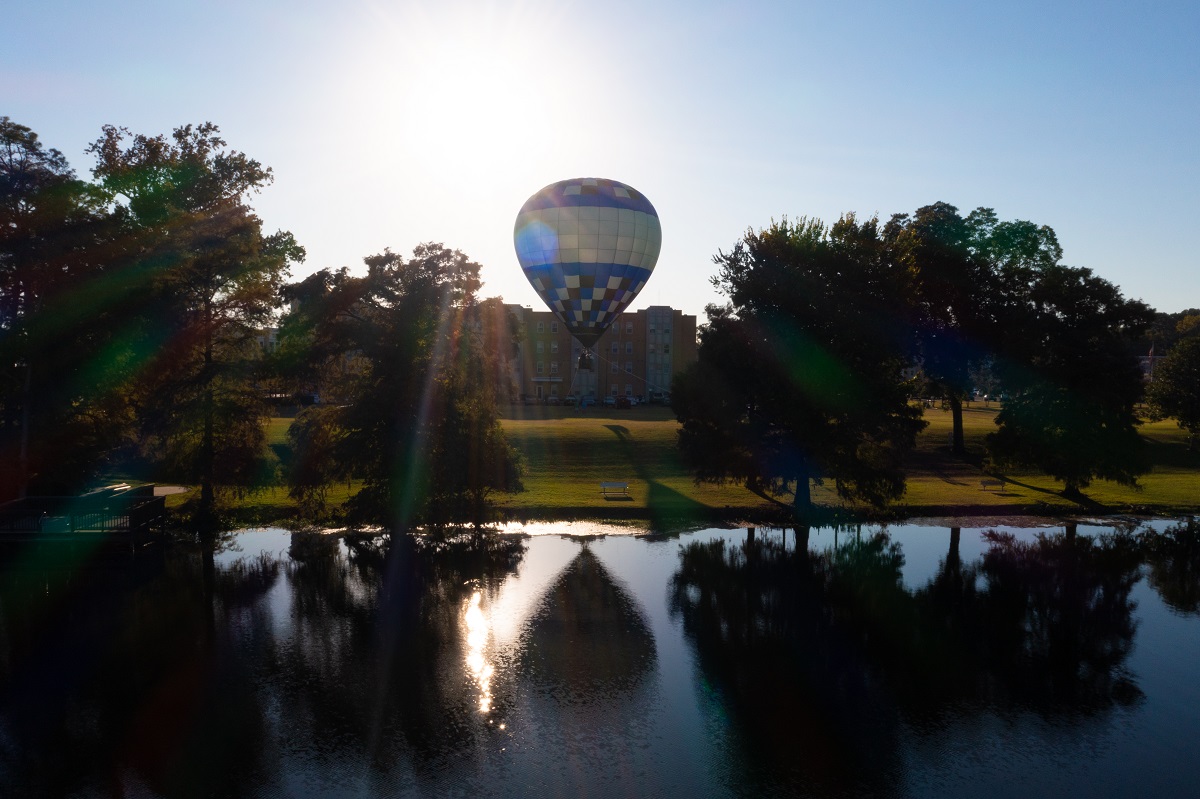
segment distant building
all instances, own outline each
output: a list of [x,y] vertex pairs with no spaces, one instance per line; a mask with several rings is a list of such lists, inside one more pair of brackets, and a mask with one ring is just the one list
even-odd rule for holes
[[1156,368],[1167,358],[1163,356],[1147,355],[1149,356],[1139,356],[1138,358],[1141,369],[1144,382],[1152,382]]
[[278,327],[269,327],[258,330],[254,336],[256,342],[264,353],[272,353],[276,351],[278,347]]
[[519,323],[523,332],[512,368],[512,379],[520,395],[539,399],[575,397],[599,399],[605,396],[641,397],[647,400],[669,393],[672,377],[697,359],[697,317],[666,306],[654,306],[634,312],[624,312],[604,334],[594,348],[594,361],[592,370],[579,370],[579,363],[583,350],[553,313],[510,304],[504,307]]

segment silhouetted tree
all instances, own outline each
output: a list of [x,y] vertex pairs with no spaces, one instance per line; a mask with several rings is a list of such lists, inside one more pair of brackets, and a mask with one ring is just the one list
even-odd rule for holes
[[915,334],[922,371],[934,394],[945,398],[952,413],[952,451],[964,455],[962,404],[973,386],[978,388],[977,374],[986,369],[994,354],[994,343],[1009,332],[1002,328],[1003,308],[1011,286],[1024,284],[1032,271],[1056,265],[1063,254],[1053,229],[1022,220],[1000,221],[992,208],[977,208],[964,219],[954,206],[941,202],[919,208],[911,217],[907,214],[894,215],[882,233],[912,274],[914,288],[909,313]]
[[749,231],[731,251],[714,257],[719,269],[713,284],[731,300],[727,307],[708,307],[709,322],[701,332],[697,363],[674,382],[671,403],[681,423],[680,446],[698,481],[735,481],[764,496],[791,495],[793,512],[800,517],[812,514],[810,483],[832,478],[841,497],[880,505],[901,495],[905,486],[900,464],[923,424],[916,409],[908,406],[909,389],[900,376],[912,353],[897,303],[903,304],[908,286],[904,269],[891,258],[873,219],[863,223],[848,215],[829,228],[815,220],[776,223],[760,232]]
[[124,351],[112,333],[121,315],[113,297],[121,293],[107,263],[114,245],[114,232],[103,191],[77,179],[60,151],[45,148],[33,130],[0,116],[0,500],[24,495],[31,485],[36,493],[65,493],[75,489],[96,472],[104,456],[120,442],[125,418],[111,391],[124,373]]
[[[1189,448],[1195,450],[1200,443],[1200,329],[1195,329],[1193,333],[1182,339],[1170,350],[1164,361],[1154,367],[1153,378],[1146,391],[1152,416],[1157,419],[1173,417],[1181,428],[1187,432]],[[1186,319],[1200,319],[1200,317],[1186,317]]]
[[1028,283],[1016,287],[1005,312],[1009,333],[1003,341],[1003,355],[997,367],[1009,397],[997,417],[998,430],[987,437],[991,460],[1001,468],[1034,467],[1063,482],[1065,495],[1076,496],[1097,477],[1131,485],[1147,469],[1134,406],[1143,394],[1141,370],[1129,343],[1142,333],[1151,318],[1151,310],[1142,302],[1125,299],[1117,287],[1084,268],[1048,266],[1027,273]]
[[149,299],[140,310],[144,325],[140,332],[150,351],[141,366],[136,405],[144,439],[183,476],[200,482],[199,519],[212,518],[218,485],[244,487],[256,484],[265,447],[263,391],[255,384],[255,371],[262,355],[253,337],[271,321],[280,285],[289,265],[303,259],[304,251],[287,231],[267,235],[246,200],[271,182],[271,170],[245,154],[228,149],[215,124],[177,127],[170,137],[137,135],[109,125],[88,150],[97,158],[94,174],[104,188],[120,200],[129,249],[126,268],[142,273]]
[[[507,444],[497,418],[495,371],[476,309],[479,265],[439,244],[422,244],[408,260],[389,251],[367,258],[368,274],[352,278],[345,270],[320,273],[288,291],[298,302],[285,324],[290,334],[307,340],[315,358],[356,360],[343,391],[345,401],[326,422],[336,426],[337,447],[330,453],[339,474],[360,476],[365,484],[350,506],[359,518],[402,530],[419,521],[483,520],[490,491],[519,489],[521,464],[517,452]],[[312,448],[299,447],[294,456],[301,461],[318,457]]]
[[912,272],[914,289],[909,307],[923,373],[933,393],[947,399],[952,413],[952,449],[957,454],[965,454],[961,404],[971,388],[970,367],[986,355],[979,345],[984,336],[983,308],[990,292],[992,272],[989,262],[972,251],[969,245],[970,228],[954,206],[940,202],[918,209],[911,219],[907,214],[893,216],[883,234],[896,250],[897,257]]

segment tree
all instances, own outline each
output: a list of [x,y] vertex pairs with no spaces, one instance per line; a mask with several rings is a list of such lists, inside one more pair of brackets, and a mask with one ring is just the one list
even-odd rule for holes
[[[495,369],[474,296],[479,287],[479,265],[461,253],[433,243],[418,245],[410,260],[389,251],[366,258],[367,276],[353,278],[346,270],[324,271],[287,291],[297,304],[283,324],[289,336],[310,342],[310,350],[319,360],[354,359],[343,403],[333,414],[335,447],[329,453],[336,474],[361,476],[364,484],[349,508],[358,519],[403,530],[423,521],[481,521],[491,491],[519,489],[521,464],[516,452],[507,444],[497,418]],[[319,455],[315,449],[302,447],[294,455],[301,460]]]
[[121,293],[106,265],[114,242],[111,219],[105,209],[106,197],[98,188],[77,179],[60,151],[45,148],[33,130],[0,116],[0,500],[24,495],[31,488],[38,493],[64,493],[74,490],[93,475],[102,457],[120,441],[123,419],[110,391],[123,369],[124,352],[113,343],[113,330],[120,313],[112,299]]
[[957,454],[965,454],[961,403],[971,388],[970,369],[986,355],[981,348],[984,300],[989,293],[991,272],[989,262],[971,251],[969,246],[970,230],[954,206],[940,202],[918,209],[911,219],[907,214],[893,216],[885,230],[885,236],[895,249],[898,260],[905,264],[914,278],[910,322],[915,332],[922,371],[933,393],[947,399],[952,412],[953,432],[952,449]]
[[960,456],[965,454],[962,403],[976,383],[974,375],[984,369],[994,353],[991,343],[1002,333],[997,323],[1008,286],[1024,284],[1034,270],[1055,265],[1063,255],[1053,229],[1025,221],[1000,221],[992,208],[977,208],[964,219],[953,205],[942,202],[916,209],[915,215],[895,214],[884,229],[884,237],[896,251],[896,256],[911,272],[914,287],[910,318],[915,334],[922,370],[933,394],[946,398],[952,414],[952,451]]
[[1200,327],[1190,324],[1190,320],[1200,319],[1196,316],[1188,316],[1180,324],[1187,324],[1191,334],[1179,341],[1167,355],[1164,361],[1155,367],[1152,380],[1147,390],[1147,396],[1153,418],[1158,419],[1173,417],[1181,428],[1188,432],[1189,448],[1195,450],[1200,444],[1200,334]]
[[1086,269],[1054,265],[1029,273],[1029,283],[1017,286],[1007,300],[1006,326],[1010,333],[1005,337],[997,367],[1009,397],[997,416],[998,430],[988,436],[989,456],[998,468],[1036,467],[1064,483],[1064,494],[1075,497],[1097,477],[1135,486],[1137,476],[1147,470],[1134,407],[1143,394],[1141,371],[1130,345],[1150,323],[1153,313],[1144,303],[1125,299],[1117,287]]
[[304,251],[287,231],[267,235],[246,200],[271,182],[271,170],[240,152],[229,150],[213,123],[176,128],[170,137],[137,135],[109,125],[88,150],[97,158],[93,175],[117,199],[128,243],[123,269],[140,276],[144,302],[138,310],[139,336],[147,354],[141,363],[134,391],[142,437],[156,458],[174,468],[180,476],[200,482],[198,518],[204,522],[214,517],[217,486],[249,487],[260,481],[265,435],[261,421],[265,411],[263,393],[255,383],[261,355],[253,336],[271,321],[279,288],[290,264],[303,260]]
[[816,220],[783,221],[758,232],[748,231],[729,253],[718,253],[715,286],[731,300],[725,308],[709,306],[709,323],[701,332],[697,363],[677,379],[672,389],[672,405],[681,423],[680,446],[698,481],[735,481],[766,497],[791,494],[794,515],[807,518],[813,513],[810,484],[832,479],[841,498],[883,504],[902,495],[905,481],[899,464],[923,425],[900,375],[911,356],[904,319],[895,310],[909,289],[904,270],[890,256],[874,219],[862,223],[847,215],[828,228]]

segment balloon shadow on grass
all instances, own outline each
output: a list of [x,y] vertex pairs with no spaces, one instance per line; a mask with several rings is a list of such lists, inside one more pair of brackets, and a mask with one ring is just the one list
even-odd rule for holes
[[678,526],[678,522],[701,521],[707,518],[708,507],[685,495],[664,485],[648,473],[644,459],[638,451],[638,443],[632,436],[628,428],[623,425],[610,424],[605,426],[616,435],[622,446],[622,453],[627,461],[633,468],[638,479],[645,482],[647,486],[646,507],[649,512],[652,525],[655,529],[671,526]]

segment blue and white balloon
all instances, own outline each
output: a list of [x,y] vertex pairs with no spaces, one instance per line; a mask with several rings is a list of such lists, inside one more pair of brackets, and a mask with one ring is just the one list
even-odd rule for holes
[[585,348],[591,348],[644,286],[653,271],[661,246],[661,228],[655,208],[640,192],[618,181],[595,178],[577,178],[551,184],[527,199],[516,219],[514,237],[517,257],[528,279],[547,305]]

